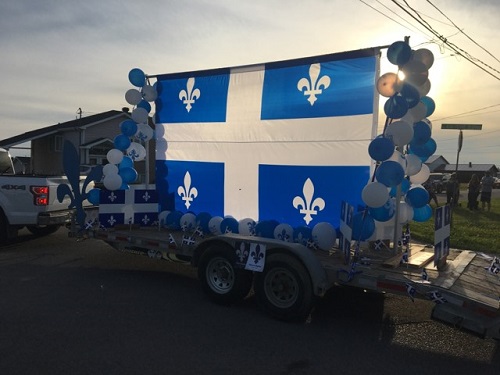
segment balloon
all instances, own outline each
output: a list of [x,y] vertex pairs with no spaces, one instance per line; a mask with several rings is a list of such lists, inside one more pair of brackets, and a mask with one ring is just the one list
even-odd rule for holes
[[97,188],[92,188],[87,194],[87,199],[91,204],[95,205],[99,205],[100,201],[100,195],[101,189]]
[[146,151],[144,147],[140,144],[135,142],[131,142],[130,146],[126,151],[127,156],[129,156],[132,160],[136,161],[140,161],[146,158]]
[[145,109],[140,107],[136,107],[132,112],[131,116],[133,121],[134,120],[137,123],[147,123],[148,119],[148,111]]
[[421,97],[426,96],[429,92],[431,88],[431,83],[429,79],[427,79],[424,83],[419,86],[416,86],[416,87],[419,92]]
[[425,96],[421,98],[421,101],[425,106],[427,110],[426,113],[426,117],[428,117],[432,115],[434,113],[435,109],[435,103],[433,99],[427,96]]
[[275,229],[274,230],[274,238],[285,242],[293,242],[293,229],[290,225],[285,223],[280,223],[282,224],[277,225]]
[[362,191],[362,199],[367,206],[372,207],[380,207],[385,204],[389,197],[389,193],[387,187],[383,184],[379,182],[371,182],[364,187]]
[[429,194],[426,189],[420,186],[416,186],[418,187],[414,187],[410,188],[406,195],[405,201],[415,209],[416,208],[420,208],[428,204],[429,200]]
[[161,226],[165,225],[166,223],[166,218],[171,211],[163,211],[158,214],[158,220]]
[[137,87],[143,87],[145,83],[146,78],[144,73],[141,69],[137,68],[133,68],[135,69],[130,70],[128,77],[131,84]]
[[422,62],[427,69],[431,68],[434,62],[434,57],[433,53],[429,50],[424,48],[416,50],[413,53],[412,60],[414,60]]
[[413,153],[420,157],[424,157],[428,158],[430,156],[434,154],[437,148],[437,145],[434,139],[430,138],[425,144],[421,145],[410,143],[409,148],[409,152]]
[[212,217],[208,212],[202,212],[197,215],[196,216],[196,226],[205,234],[209,233],[210,231],[209,226],[209,222]]
[[219,216],[215,216],[211,218],[209,222],[209,229],[211,233],[215,235],[219,235],[222,233],[220,225],[223,220],[223,218]]
[[413,184],[422,184],[426,182],[430,175],[430,171],[428,166],[426,164],[422,164],[421,169],[417,174],[410,176],[410,182]]
[[424,222],[428,220],[432,217],[432,209],[429,204],[427,204],[422,207],[418,208],[414,208],[413,219],[414,221],[419,222]]
[[428,70],[423,63],[419,61],[414,60],[409,62],[402,67],[402,70],[405,75],[405,82],[412,84],[415,86],[419,86],[423,84],[428,78]]
[[422,166],[422,162],[418,156],[413,154],[407,154],[406,157],[406,173],[408,176],[412,176],[416,174],[420,171]]
[[274,238],[274,231],[276,227],[279,223],[277,221],[273,220],[263,220],[265,221],[261,221],[255,226],[256,236],[268,238]]
[[245,235],[251,236],[255,236],[256,234],[255,227],[256,229],[256,223],[253,219],[249,218],[244,218],[246,219],[242,219],[239,221],[238,230],[240,234]]
[[400,184],[404,177],[404,171],[401,165],[394,161],[383,161],[378,167],[375,174],[377,181],[389,187],[395,186]]
[[312,240],[312,232],[311,228],[303,226],[301,226],[294,229],[293,238],[293,242],[301,244],[307,247],[310,240]]
[[375,223],[373,217],[367,212],[358,212],[353,216],[352,231],[352,239],[356,241],[365,241],[372,236],[375,230]]
[[413,119],[413,122],[417,122],[420,121],[426,117],[427,108],[421,100],[416,106],[408,110]]
[[155,101],[157,97],[157,92],[155,88],[155,87],[148,85],[144,85],[142,88],[142,92],[146,101],[151,102]]
[[397,150],[396,149],[388,160],[389,161],[394,161],[400,164],[403,169],[403,172],[406,168],[406,160],[404,156],[400,151]]
[[186,214],[182,215],[179,222],[182,230],[186,232],[191,232],[195,230],[196,224],[196,216],[192,213],[184,213]]
[[404,178],[401,183],[400,185],[392,187],[389,193],[390,196],[392,197],[396,197],[397,193],[397,187],[400,186],[401,191],[401,195],[402,195],[406,194],[410,187],[410,181],[407,180],[409,179]]
[[129,190],[130,188],[130,187],[127,183],[123,182],[119,189],[120,190]]
[[335,244],[336,240],[336,231],[334,227],[330,223],[326,222],[320,222],[313,227],[312,232],[312,238],[317,247],[322,250],[328,251],[332,249]]
[[387,51],[387,57],[390,62],[395,65],[401,66],[405,64],[410,60],[412,52],[411,47],[406,42],[402,41],[398,41],[391,44]]
[[137,172],[134,168],[130,167],[127,167],[119,169],[119,174],[124,182],[127,183],[132,183],[136,181],[138,176]]
[[378,79],[377,84],[377,90],[379,94],[385,97],[390,97],[394,95],[399,91],[397,87],[399,82],[398,76],[394,73],[385,73]]
[[221,233],[238,233],[239,231],[239,226],[238,222],[235,218],[231,217],[227,217],[222,220],[222,221],[220,225],[221,231]]
[[128,103],[135,106],[136,105],[142,100],[142,96],[140,92],[136,89],[130,89],[126,91],[125,95],[125,99],[127,102]]
[[119,169],[121,169],[129,167],[133,167],[134,162],[133,161],[130,157],[126,156],[124,156],[122,160],[118,166]]
[[137,105],[137,107],[145,109],[148,113],[152,110],[151,105],[145,100],[141,100]]
[[431,130],[428,124],[422,121],[420,121],[413,124],[414,135],[411,141],[412,146],[413,145],[422,145],[428,142],[431,136]]
[[166,226],[171,229],[174,230],[180,230],[181,226],[180,221],[183,214],[179,211],[172,211],[167,215],[166,220]]
[[420,99],[420,94],[416,88],[412,85],[408,83],[404,83],[400,92],[401,96],[403,96],[404,97],[408,104],[408,108],[412,108],[416,106],[419,103]]
[[380,136],[381,137],[374,138],[371,142],[368,149],[369,154],[371,158],[377,161],[383,161],[389,158],[393,154],[395,145],[391,139]]
[[399,207],[398,216],[399,224],[405,224],[412,220],[414,212],[413,208],[405,202],[400,202]]
[[393,217],[394,217],[395,211],[395,202],[393,199],[389,199],[380,207],[372,208],[371,206],[369,209],[370,216],[375,220],[376,220],[380,222],[385,222],[389,220]]
[[138,124],[137,131],[135,134],[135,137],[144,142],[146,142],[152,139],[154,134],[153,130],[149,125],[145,123],[140,123],[142,124]]
[[384,111],[386,115],[390,118],[397,119],[403,117],[408,111],[408,104],[402,96],[394,95],[388,99],[384,105]]
[[400,121],[396,121],[389,124],[386,129],[385,134],[386,138],[391,138],[393,142],[396,146],[403,146],[409,143],[413,137],[413,126],[405,121],[401,120]]
[[130,145],[130,139],[126,136],[122,134],[118,135],[114,138],[114,147],[119,150],[126,150]]
[[137,125],[134,121],[130,120],[126,120],[120,123],[120,129],[123,135],[127,136],[128,137],[133,136],[137,131]]
[[109,163],[109,164],[104,165],[103,169],[103,173],[106,177],[106,175],[111,175],[118,174],[118,167],[114,164]]
[[114,164],[118,164],[122,161],[124,154],[123,156],[123,152],[117,149],[112,149],[107,152],[107,159],[109,163]]
[[112,175],[108,175],[104,176],[103,183],[106,189],[112,191],[116,190],[120,188],[122,184],[122,177],[117,174],[110,174]]

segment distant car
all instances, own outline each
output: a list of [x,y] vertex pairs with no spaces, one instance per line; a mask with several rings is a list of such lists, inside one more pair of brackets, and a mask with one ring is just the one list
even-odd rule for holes
[[443,192],[445,190],[446,184],[449,180],[451,176],[451,174],[445,173],[431,173],[429,177],[429,181],[432,185],[434,189],[435,192],[439,194]]
[[500,188],[500,178],[496,177],[494,177],[493,188],[497,189]]

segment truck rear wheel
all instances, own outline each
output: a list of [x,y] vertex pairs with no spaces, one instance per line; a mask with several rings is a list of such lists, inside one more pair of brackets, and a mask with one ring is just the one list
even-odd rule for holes
[[48,225],[46,226],[27,226],[27,228],[33,235],[41,237],[41,236],[45,236],[51,234],[55,232],[59,229],[59,225]]
[[297,259],[290,255],[280,253],[272,254],[267,257],[265,267],[263,273],[256,273],[254,283],[254,289],[259,306],[268,314],[277,319],[290,322],[298,322],[306,320],[310,313],[313,307],[315,298],[313,292],[312,283],[308,271]]
[[247,296],[251,289],[253,276],[251,272],[243,269],[234,268],[236,257],[233,249],[227,246],[220,247],[218,246],[211,246],[203,253],[198,266],[198,275],[203,290],[212,301],[221,304],[229,304],[243,299]]

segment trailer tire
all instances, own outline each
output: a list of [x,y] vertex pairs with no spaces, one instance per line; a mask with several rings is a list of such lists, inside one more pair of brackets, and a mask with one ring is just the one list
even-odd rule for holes
[[314,305],[315,299],[313,292],[312,284],[309,273],[302,263],[292,256],[287,254],[278,253],[267,256],[265,267],[262,273],[256,273],[254,281],[254,290],[258,304],[264,312],[279,320],[290,322],[302,322],[307,319]]
[[33,226],[29,225],[31,226],[27,226],[28,231],[34,235],[38,237],[46,236],[55,232],[59,229],[60,226],[58,225],[35,226]]
[[253,276],[252,272],[241,269],[235,268],[236,256],[233,249],[228,246],[210,246],[202,255],[198,267],[198,277],[201,283],[202,289],[213,302],[225,305],[243,300],[249,293],[252,287]]

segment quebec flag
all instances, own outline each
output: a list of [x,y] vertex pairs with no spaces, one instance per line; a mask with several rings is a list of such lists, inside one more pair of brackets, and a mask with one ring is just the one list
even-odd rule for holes
[[369,142],[376,135],[378,98],[374,87],[379,73],[379,50],[374,48],[348,52],[247,66],[161,75],[157,76],[156,127],[157,144],[156,157],[156,181],[160,211],[207,212],[214,216],[231,216],[237,219],[251,218],[256,221],[273,220],[291,225],[312,227],[319,222],[328,221],[338,228],[342,201],[348,201],[352,206],[362,205],[361,192],[370,177],[371,161],[368,151]]

